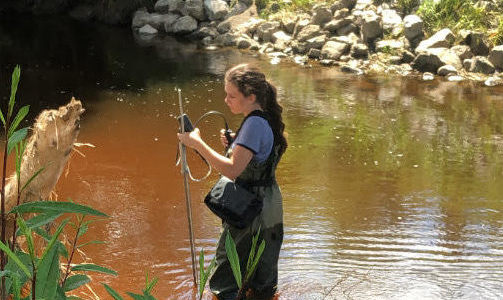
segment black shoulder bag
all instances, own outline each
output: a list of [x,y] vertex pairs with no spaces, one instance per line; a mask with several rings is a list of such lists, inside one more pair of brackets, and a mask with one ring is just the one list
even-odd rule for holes
[[[249,226],[257,216],[261,213],[263,205],[263,201],[259,196],[224,176],[222,176],[216,183],[205,197],[204,201],[208,208],[225,222],[239,229],[243,229]],[[247,116],[247,118],[253,115],[257,115],[267,119],[264,113],[260,111],[254,111]],[[246,121],[246,117],[241,124],[242,125]],[[271,156],[274,152],[274,148],[271,153]],[[239,134],[239,128],[236,135]],[[266,162],[271,163],[269,159]],[[257,186],[257,184],[250,184],[253,185]]]

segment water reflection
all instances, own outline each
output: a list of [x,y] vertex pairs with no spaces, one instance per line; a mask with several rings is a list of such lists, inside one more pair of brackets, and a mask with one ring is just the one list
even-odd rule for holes
[[[335,68],[302,67],[286,62],[274,66],[250,53],[229,49],[206,51],[172,38],[138,39],[127,29],[111,29],[65,21],[62,39],[43,38],[51,33],[38,24],[55,22],[44,18],[26,19],[24,26],[37,32],[24,39],[24,27],[1,22],[2,32],[10,33],[1,39],[2,95],[8,90],[6,74],[13,64],[21,62],[24,69],[21,89],[23,102],[31,102],[34,110],[64,102],[72,95],[82,98],[86,111],[79,140],[97,146],[82,150],[87,157],[73,156],[69,176],[62,178],[56,189],[60,199],[77,199],[109,214],[111,218],[90,229],[88,239],[106,241],[106,245],[91,245],[84,250],[92,261],[118,270],[120,276],[97,275],[92,287],[104,300],[104,291],[98,281],[106,282],[120,291],[139,291],[146,270],[161,278],[155,294],[161,299],[190,299],[194,296],[181,174],[174,164],[177,103],[174,87],[182,87],[186,111],[194,118],[209,110],[227,111],[223,104],[223,74],[228,67],[238,62],[251,61],[263,68],[277,86],[284,108],[290,146],[278,170],[278,176],[285,198],[285,241],[280,260],[280,299],[499,299],[503,282],[503,215],[502,158],[503,103],[501,87],[487,88],[472,82],[450,83],[439,79],[428,82],[388,76],[357,76],[340,73]],[[208,254],[206,264],[212,258],[220,223],[200,201],[215,177],[208,182],[191,184],[196,242]],[[217,148],[220,120],[208,120],[201,126],[204,136]],[[197,175],[206,173],[205,166],[190,152],[188,161]],[[237,127],[240,118],[230,116],[231,125]]]

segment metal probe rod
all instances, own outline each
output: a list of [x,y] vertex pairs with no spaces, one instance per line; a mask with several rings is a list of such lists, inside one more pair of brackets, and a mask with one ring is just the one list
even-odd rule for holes
[[[187,214],[189,229],[189,236],[191,253],[192,267],[192,271],[193,275],[194,285],[197,290],[196,263],[195,250],[192,217],[191,201],[190,192],[188,173],[188,168],[186,158],[186,149],[184,144],[180,142],[179,144],[180,148],[181,160],[181,173],[183,174],[184,178],[185,198],[186,202]],[[182,133],[185,132],[183,117],[183,105],[182,100],[181,89],[177,88],[179,101],[181,122],[180,123]]]

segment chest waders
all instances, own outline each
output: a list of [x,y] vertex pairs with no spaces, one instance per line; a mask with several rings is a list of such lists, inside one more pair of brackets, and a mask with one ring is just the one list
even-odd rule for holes
[[[261,257],[254,275],[250,280],[249,285],[255,295],[252,299],[270,299],[274,294],[277,288],[278,274],[278,258],[283,239],[283,219],[282,198],[280,190],[275,178],[275,170],[280,158],[279,151],[279,145],[274,145],[270,155],[265,162],[259,163],[251,160],[243,172],[236,178],[236,183],[263,197],[263,208],[261,213],[248,228],[238,229],[224,222],[222,226],[222,233],[217,246],[216,255],[217,267],[210,281],[210,290],[221,300],[235,300],[238,290],[226,252],[225,248],[226,232],[229,231],[235,243],[240,261],[240,267],[243,278],[251,246],[252,237],[260,227],[260,235],[258,243],[265,239],[265,249]],[[260,112],[255,111],[249,115],[257,115],[264,117]]]

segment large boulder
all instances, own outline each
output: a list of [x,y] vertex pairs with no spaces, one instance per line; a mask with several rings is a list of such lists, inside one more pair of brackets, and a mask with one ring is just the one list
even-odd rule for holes
[[331,6],[332,13],[338,10],[346,8],[346,9],[351,10],[355,7],[357,0],[337,0],[339,1],[335,1]]
[[204,7],[203,0],[186,0],[184,5],[182,9],[182,14],[186,16],[190,16],[200,21],[207,19],[204,9]]
[[499,69],[503,69],[503,45],[499,45],[499,46],[494,47],[491,51],[488,58],[491,63],[497,68]]
[[220,20],[224,18],[228,13],[229,9],[229,7],[226,1],[222,0],[204,0],[204,9],[206,13],[206,14],[210,20]]
[[256,31],[256,35],[260,41],[267,42],[271,42],[272,40],[272,36],[275,32],[280,31],[280,23],[276,21],[271,21],[273,22],[267,22],[263,23],[258,26]]
[[148,20],[150,15],[146,8],[144,8],[137,10],[134,14],[132,20],[132,28],[140,28],[147,24],[147,20]]
[[320,35],[320,26],[316,25],[308,25],[301,29],[296,38],[299,42],[304,42],[316,36]]
[[391,9],[384,9],[381,14],[382,18],[382,22],[383,30],[394,33],[394,34],[398,33],[401,29],[402,23],[402,19],[395,10]]
[[186,34],[195,31],[197,28],[197,20],[190,16],[183,16],[178,19],[173,23],[172,28],[172,32],[176,34]]
[[474,56],[469,46],[465,45],[456,45],[449,49],[453,52],[458,56],[461,61],[463,61],[466,59],[472,58]]
[[428,39],[422,41],[415,50],[416,54],[417,53],[424,51],[429,48],[450,48],[452,45],[454,41],[455,37],[451,30],[447,28],[445,28],[436,33]]
[[476,56],[471,60],[471,64],[468,71],[472,72],[476,72],[486,74],[491,74],[495,72],[495,70],[494,66],[486,57],[482,56]]
[[477,32],[471,31],[463,30],[460,32],[462,39],[461,44],[469,45],[472,53],[476,56],[487,56],[489,53],[489,43],[486,36],[482,32]]
[[334,33],[338,30],[350,24],[352,24],[352,17],[347,17],[340,19],[336,19],[329,21],[331,22],[326,23],[323,29],[328,31],[332,33]]
[[321,57],[325,59],[327,59],[338,60],[342,55],[347,53],[349,51],[350,47],[348,44],[334,41],[329,41],[322,47],[321,52]]
[[438,69],[444,65],[446,64],[440,59],[439,55],[430,51],[425,51],[420,53],[419,53],[411,64],[412,67],[417,70],[421,72],[427,72],[436,73]]
[[423,34],[423,29],[424,23],[420,17],[416,15],[408,15],[403,19],[404,25],[404,34],[406,38],[410,41],[414,41],[423,37],[424,33]]
[[332,13],[332,11],[327,6],[323,5],[315,5],[312,10],[313,12],[312,20],[311,22],[312,24],[322,26],[327,23],[333,18]]
[[363,21],[361,29],[361,34],[363,41],[367,43],[371,43],[377,39],[383,36],[382,21],[380,17],[372,11],[367,11],[363,16]]

